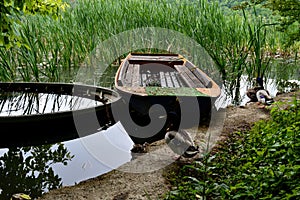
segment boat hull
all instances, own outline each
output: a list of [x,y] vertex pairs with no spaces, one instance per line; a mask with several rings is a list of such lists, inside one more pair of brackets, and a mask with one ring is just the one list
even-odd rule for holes
[[[134,143],[142,144],[146,142],[151,143],[163,139],[167,131],[174,130],[176,131],[183,128],[190,128],[198,126],[202,124],[207,123],[211,120],[210,118],[214,103],[217,98],[211,97],[200,97],[178,96],[144,96],[124,94],[120,91],[118,91],[122,97],[122,106],[119,106],[115,116],[118,121],[120,121],[131,138]],[[154,128],[159,126],[161,128],[157,130]]]
[[182,56],[178,54],[154,54],[130,53],[121,63],[115,77],[115,86],[117,91],[123,99],[123,106],[117,113],[119,119],[128,133],[135,143],[153,142],[164,138],[166,131],[193,127],[210,118],[211,110],[217,97],[220,95],[220,89],[218,85],[200,69]]
[[[58,83],[0,83],[0,92],[26,92],[62,94],[68,95],[81,96],[85,95],[89,92],[103,93],[104,94],[111,97],[111,101],[103,104],[92,107],[84,108],[76,110],[41,114],[10,116],[0,116],[1,137],[0,142],[0,148],[22,146],[31,146],[56,143],[70,140],[89,135],[98,132],[102,129],[105,129],[116,123],[111,112],[111,107],[120,103],[120,95],[114,91],[105,88],[83,85],[78,85]],[[97,97],[91,93],[88,98],[93,99],[97,99]]]

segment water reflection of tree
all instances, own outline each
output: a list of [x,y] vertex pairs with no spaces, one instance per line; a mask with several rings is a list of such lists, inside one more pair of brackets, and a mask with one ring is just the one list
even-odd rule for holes
[[25,193],[31,196],[31,198],[35,198],[41,196],[45,191],[49,190],[56,189],[62,186],[62,179],[58,175],[53,172],[52,165],[58,163],[65,165],[75,156],[70,154],[63,144],[58,143],[54,145],[45,145],[30,147],[14,148],[10,148],[0,159],[0,190],[2,190],[0,195],[0,199],[10,199],[11,195],[15,193]]

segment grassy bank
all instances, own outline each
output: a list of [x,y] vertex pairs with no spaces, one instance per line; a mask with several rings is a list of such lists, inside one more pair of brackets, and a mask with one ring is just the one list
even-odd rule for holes
[[165,199],[298,199],[300,196],[300,189],[299,184],[300,178],[300,131],[299,127],[300,117],[299,113],[300,107],[300,101],[295,97],[293,101],[286,105],[278,101],[272,108],[270,112],[270,120],[257,122],[251,130],[247,132],[235,132],[228,135],[227,139],[221,142],[213,152],[205,156],[202,160],[196,161],[179,169],[177,175],[170,179],[175,189],[166,195]]

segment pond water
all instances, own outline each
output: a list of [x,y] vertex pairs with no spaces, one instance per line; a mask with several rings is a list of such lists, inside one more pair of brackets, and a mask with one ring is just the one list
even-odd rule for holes
[[[247,76],[243,76],[241,77],[240,98],[240,105],[243,106],[250,100],[247,96],[246,93],[249,88],[251,88],[248,83],[248,78]],[[225,95],[225,90],[223,86],[222,91],[223,96],[222,94],[217,100],[216,103],[216,107],[219,108],[224,108],[231,104],[232,101],[234,97],[230,97],[227,95]],[[279,90],[278,90],[276,82],[274,79],[267,79],[267,80],[264,86],[265,86],[265,89],[269,91],[271,97],[275,97]],[[299,80],[298,83],[300,84]]]
[[32,115],[39,114],[54,113],[66,111],[70,111],[82,109],[96,107],[94,106],[104,105],[100,102],[92,99],[75,96],[59,94],[40,93],[24,92],[0,92],[0,116],[15,116]]

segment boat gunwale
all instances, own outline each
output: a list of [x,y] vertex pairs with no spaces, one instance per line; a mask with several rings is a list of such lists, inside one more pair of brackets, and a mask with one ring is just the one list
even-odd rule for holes
[[[36,114],[24,115],[0,116],[0,124],[8,123],[14,119],[14,123],[18,121],[22,122],[25,121],[46,121],[50,119],[59,118],[64,117],[62,116],[78,115],[91,112],[92,111],[97,111],[105,109],[120,100],[121,96],[116,91],[104,87],[96,86],[81,84],[68,83],[50,82],[0,82],[0,92],[5,91],[3,92],[25,92],[20,89],[24,89],[32,87],[36,89],[35,91],[31,90],[24,91],[26,92],[39,93],[58,94],[62,94],[80,97],[90,99],[97,101],[96,99],[84,97],[77,95],[78,91],[74,88],[85,89],[87,90],[90,89],[97,92],[106,91],[104,92],[108,94],[115,98],[107,104],[102,104],[97,106],[77,109],[75,110],[71,110],[59,111],[51,113]],[[49,91],[45,92],[41,92],[48,90],[42,87],[49,87],[49,86],[54,88],[58,87],[66,89],[60,93],[58,92],[54,92],[50,93]],[[3,88],[6,86],[13,86],[14,89],[11,89],[7,91]],[[74,91],[76,92],[74,95]]]

